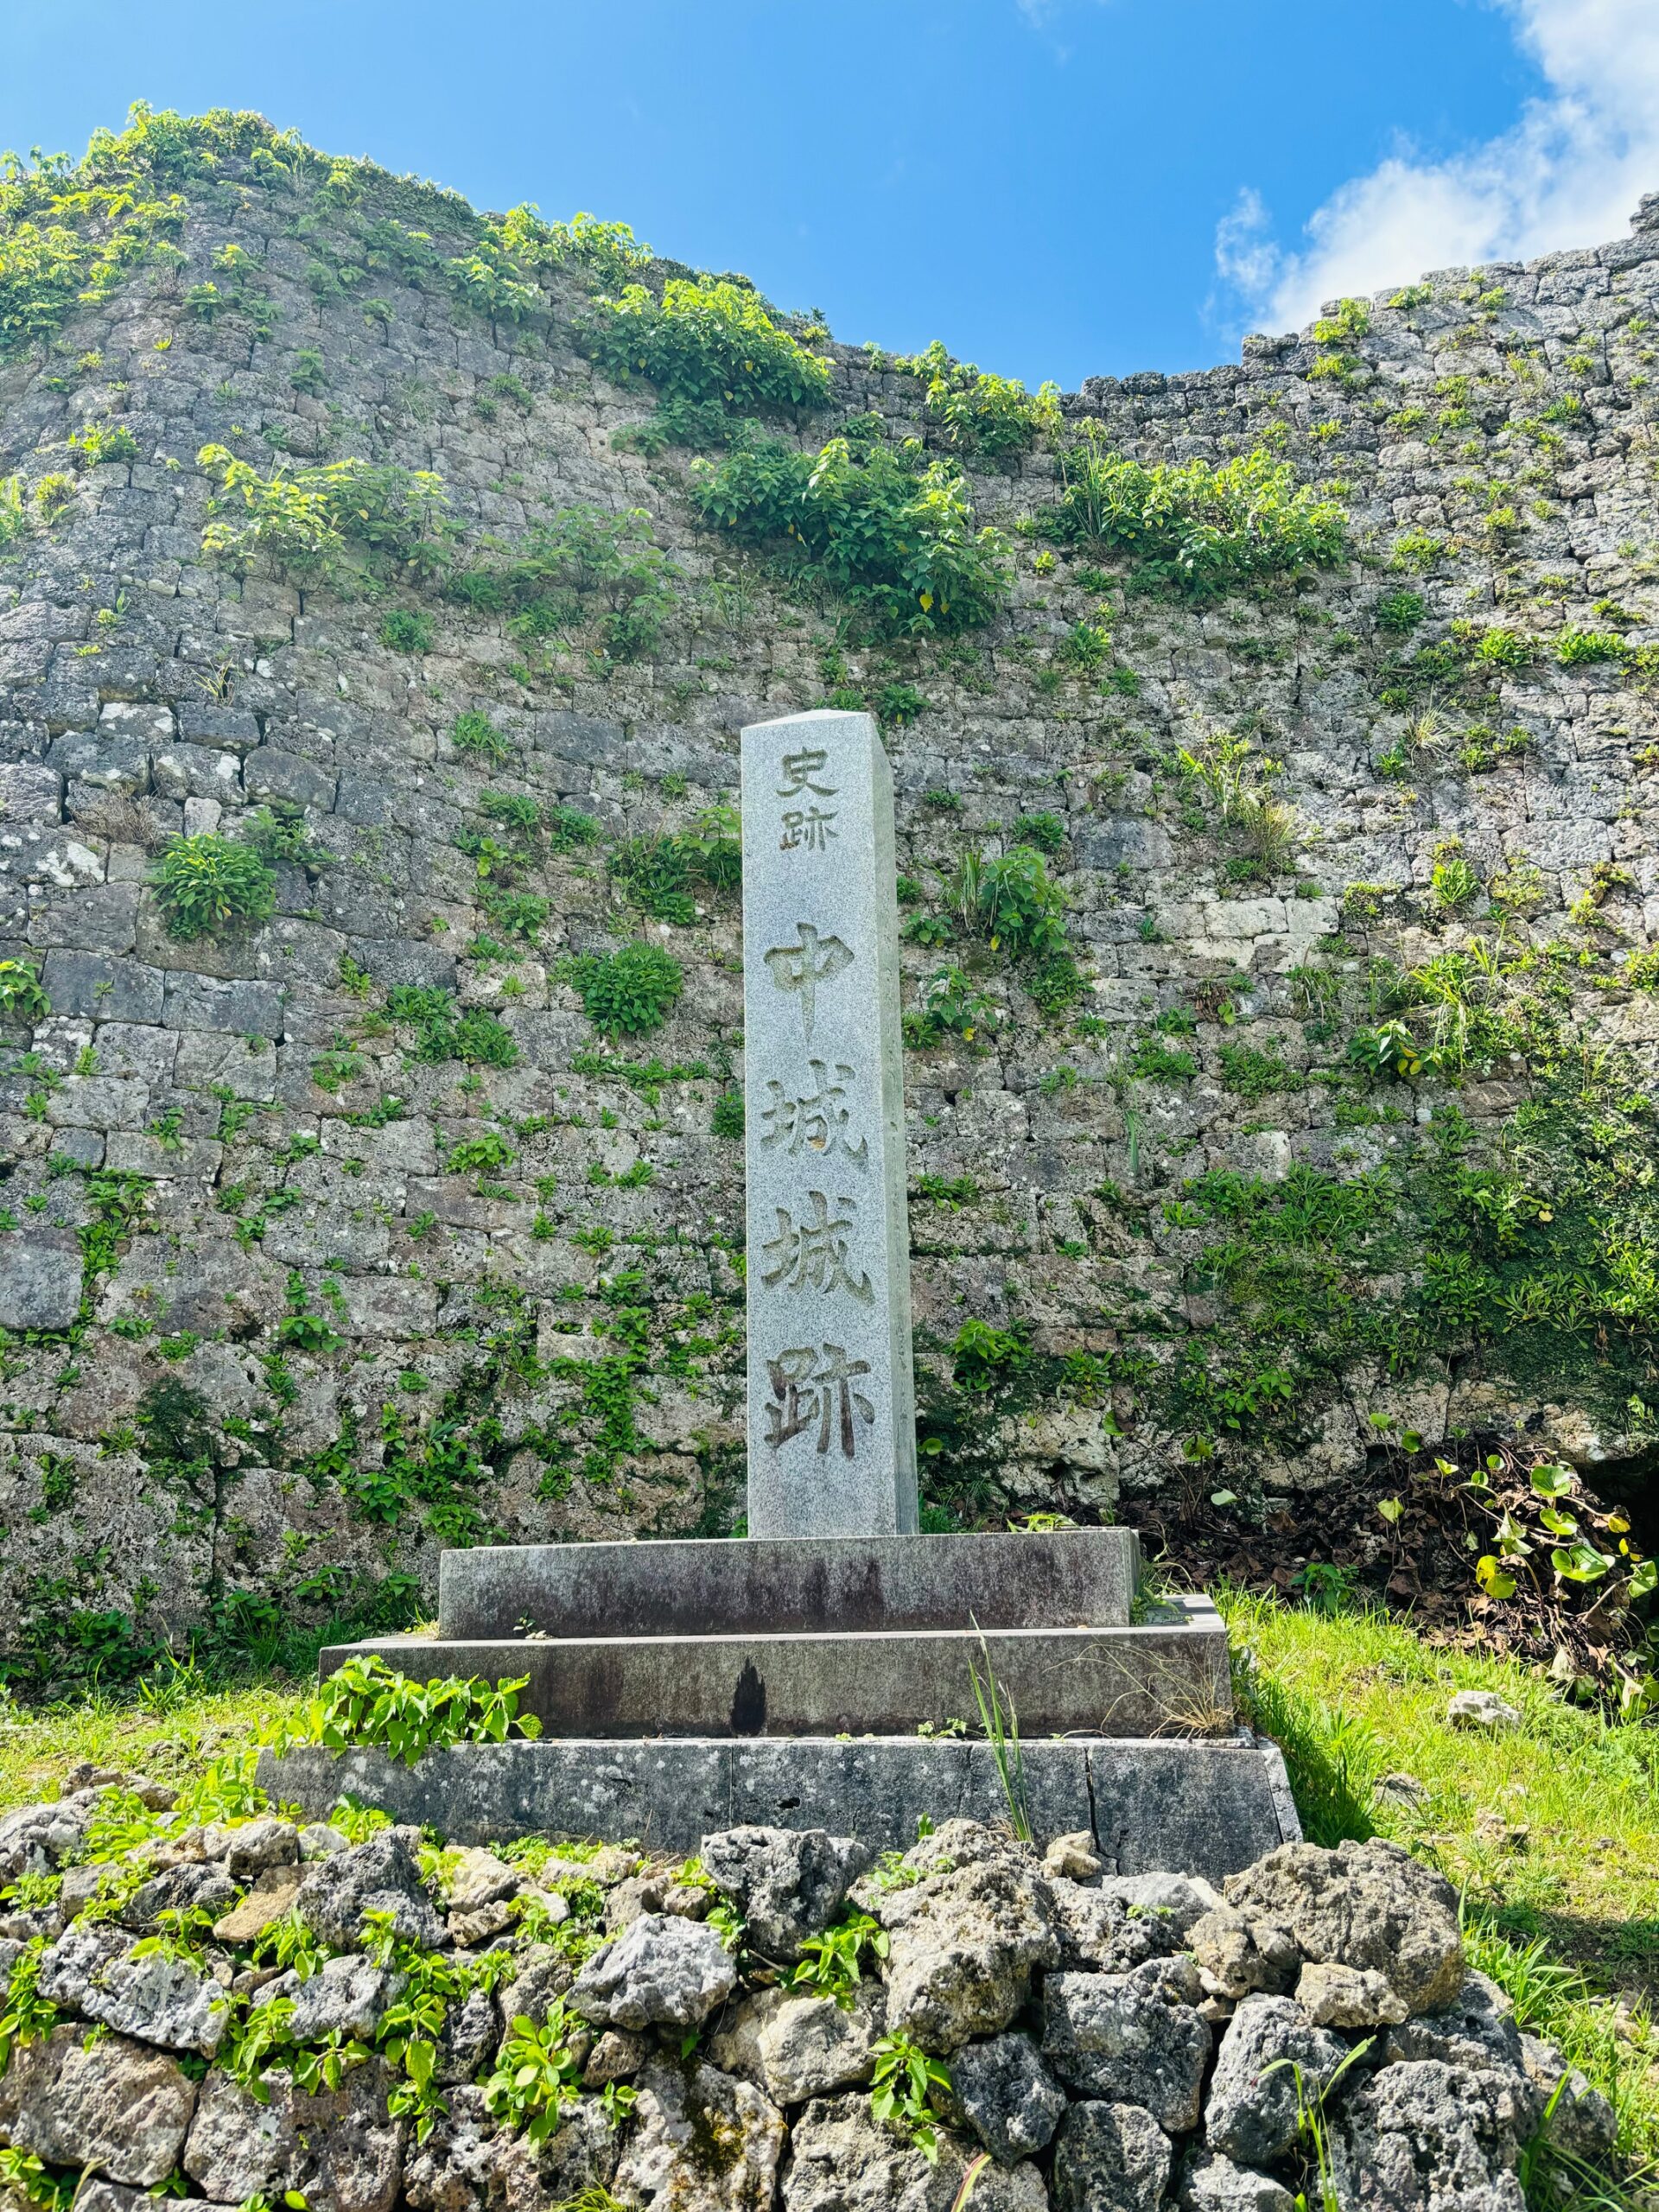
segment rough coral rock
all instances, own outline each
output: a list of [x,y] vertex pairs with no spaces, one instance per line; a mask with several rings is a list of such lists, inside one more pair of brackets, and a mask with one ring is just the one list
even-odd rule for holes
[[1063,1966],[1109,1973],[1127,1973],[1152,1957],[1170,1955],[1182,1946],[1178,1916],[1169,1910],[1139,1904],[1102,1887],[1087,1887],[1066,1878],[1051,1878],[1048,1885]]
[[1503,2076],[1422,2060],[1385,2067],[1346,2101],[1332,2123],[1331,2153],[1339,2201],[1368,2212],[1524,2212],[1524,2195],[1516,2170],[1528,2117]]
[[1306,1960],[1381,1972],[1413,2013],[1428,2012],[1455,1999],[1462,1980],[1464,1964],[1455,1893],[1446,1881],[1393,1844],[1374,1838],[1362,1843],[1344,1841],[1333,1852],[1305,1842],[1283,1845],[1225,1884],[1227,1902],[1249,1916],[1263,1919],[1287,1930]]
[[258,1875],[252,1886],[240,1900],[214,1923],[213,1932],[218,1941],[232,1944],[250,1944],[269,1927],[285,1916],[296,1902],[302,1878],[297,1866],[283,1865],[269,1868]]
[[550,2008],[571,1989],[577,1970],[563,1953],[549,1944],[530,1944],[516,1956],[517,1973],[499,1991],[502,2016],[509,2021],[524,2015],[538,2026],[544,2025]]
[[524,1873],[485,1847],[462,1847],[446,1854],[442,1877],[444,1901],[451,1912],[469,1913],[517,1896],[526,1885]]
[[1293,1988],[1302,1964],[1300,1951],[1287,1932],[1261,1916],[1249,1915],[1224,1903],[1198,1918],[1187,1930],[1187,1947],[1212,1986],[1227,1997],[1237,1999],[1254,1993],[1284,1993]]
[[495,2051],[502,2037],[502,2020],[493,1996],[486,1988],[474,1988],[459,2004],[449,2006],[437,2037],[434,2078],[441,2088],[471,2082]]
[[159,1953],[136,1958],[137,1939],[110,1925],[76,1923],[42,1955],[39,1982],[41,1993],[53,2002],[146,2043],[211,2057],[217,2053],[231,2020],[230,2001],[219,1983],[187,1961]]
[[912,1885],[887,1891],[860,1891],[890,1935],[890,1948],[885,1968],[889,2026],[909,2034],[929,2050],[947,2053],[972,2036],[995,2033],[1008,2025],[1027,1999],[1034,1971],[1055,1964],[1060,1949],[1048,1886],[1030,1857],[971,1821],[952,1821],[906,1856],[904,1866],[922,1876]]
[[100,1791],[90,1788],[66,1794],[53,1803],[26,1805],[0,1816],[0,1885],[8,1884],[26,1874],[47,1874],[80,1847],[99,1803]]
[[763,2084],[779,2103],[792,2104],[869,2081],[874,2064],[874,2047],[886,2025],[885,1995],[879,1984],[867,1980],[858,1985],[849,2004],[776,1988],[763,1989],[728,2012],[709,2048],[715,2063]]
[[17,2048],[0,2083],[0,2139],[53,2164],[99,2171],[113,2181],[149,2189],[174,2171],[196,2106],[197,2087],[174,2057],[118,2034],[107,2034],[88,2044],[85,2027],[61,2024],[46,2037]]
[[571,2008],[594,2024],[638,2030],[657,2025],[694,2028],[734,1990],[739,1977],[735,1962],[712,1928],[667,1915],[645,1915],[633,1921],[619,1937],[604,1946],[583,1966],[570,1991]]
[[1383,2045],[1384,2057],[1390,2063],[1433,2060],[1468,2070],[1496,2072],[1520,2079],[1526,2072],[1522,2041],[1515,2019],[1513,2004],[1505,1993],[1485,1974],[1471,1971],[1465,1975],[1454,2000],[1433,2012],[1391,2025]]
[[791,1830],[751,1825],[703,1837],[698,1853],[705,1872],[735,1901],[747,1924],[746,1941],[764,1956],[785,1964],[798,1959],[802,1942],[822,1931],[836,1916],[854,1881],[871,1862],[871,1850],[854,1838],[832,1836],[823,1829]]
[[1452,1727],[1497,1733],[1519,1726],[1523,1716],[1518,1709],[1493,1691],[1470,1689],[1456,1693],[1448,1702],[1446,1719]]
[[1091,1831],[1084,1830],[1066,1833],[1053,1838],[1044,1851],[1043,1871],[1052,1878],[1062,1878],[1084,1884],[1099,1878],[1105,1868]]
[[1158,1982],[1144,1967],[1128,1977],[1065,1972],[1047,1975],[1043,1990],[1043,2055],[1068,2088],[1085,2098],[1116,2099],[1146,2107],[1164,2130],[1179,2133],[1198,2125],[1203,2079],[1211,2052],[1211,2028],[1192,2004],[1167,2002]]
[[263,2076],[264,2102],[219,2069],[207,2075],[183,2152],[182,2166],[205,2195],[221,2203],[240,2205],[257,2195],[278,2202],[290,2190],[302,2194],[308,2212],[389,2212],[397,2195],[403,2171],[404,2125],[388,2116],[389,2076],[378,2060],[347,2069],[339,2090],[305,2094],[283,2070],[272,2069]]
[[404,2177],[404,2196],[416,2212],[540,2212],[611,2186],[620,2153],[620,2137],[595,2100],[569,2108],[542,2143],[500,2130],[488,2114],[482,2088],[459,2086],[447,2090],[442,2112],[424,2142],[410,2145]]
[[[602,2088],[614,2082],[626,2082],[637,2075],[652,2057],[657,2046],[647,2034],[610,2028],[596,2037],[582,2069],[582,2087],[588,2088]],[[718,2037],[710,2048],[715,2064],[724,2066],[725,2062],[718,2056]],[[729,2071],[743,2070],[727,2067]]]
[[1296,2002],[1317,2026],[1357,2031],[1402,2023],[1409,2015],[1404,2001],[1378,1971],[1334,1965],[1312,1963],[1303,1966],[1294,1993]]
[[1067,2108],[1067,2098],[1029,2036],[1006,2033],[963,2046],[950,2063],[952,2113],[1001,2164],[1011,2165],[1046,2148]]
[[238,1888],[216,1864],[187,1861],[162,1869],[142,1884],[118,1911],[119,1924],[132,1932],[148,1935],[160,1932],[181,1916],[200,1911],[218,1917],[236,1904]]
[[1068,2111],[1055,2149],[1054,2198],[1057,2212],[1156,2212],[1164,2202],[1173,2155],[1169,2139],[1149,2112],[1132,2103],[1087,2101],[1073,2104]]
[[1184,1942],[1194,1923],[1205,1913],[1219,1906],[1223,1901],[1220,1892],[1204,1878],[1159,1871],[1135,1875],[1105,1875],[1098,1884],[1103,1893],[1119,1899],[1133,1912],[1155,1917],[1173,1930],[1176,1939]]
[[254,2012],[278,2001],[291,2006],[286,2032],[291,2040],[305,2044],[334,2036],[372,2039],[397,1988],[392,1974],[360,1956],[348,1955],[326,1959],[315,1971],[304,1977],[289,1969],[267,1983],[251,2000]]
[[1549,2143],[1567,2155],[1592,2163],[1611,2152],[1618,2136],[1618,2120],[1611,2101],[1592,2086],[1581,2070],[1568,2064],[1556,2048],[1529,2034],[1520,2038],[1524,2070],[1542,2102],[1541,2122]]
[[361,1843],[309,1864],[294,1906],[300,1919],[320,1940],[342,1949],[360,1948],[365,1937],[362,1915],[370,1910],[389,1913],[395,1933],[423,1948],[435,1948],[443,1942],[446,1930],[423,1881],[416,1855],[420,1841],[419,1830],[392,1827],[375,1834]]
[[782,2113],[756,2086],[702,2063],[689,2068],[658,2063],[648,2067],[638,2079],[634,2127],[616,2171],[616,2190],[626,2201],[646,2206],[648,2212],[770,2212],[786,2134]]
[[274,1816],[262,1816],[223,1826],[210,1826],[199,1832],[203,1859],[222,1864],[232,1880],[247,1884],[273,1868],[295,1866],[300,1859],[298,1830],[291,1821]]
[[[810,2101],[791,2128],[791,2154],[782,2179],[782,2212],[951,2212],[958,2205],[972,2162],[984,2154],[946,2128],[938,2132],[935,2158],[931,2163],[919,2149],[872,2120],[868,2097],[848,2095]],[[1040,2173],[1029,2160],[1007,2168],[991,2161],[981,2166],[970,2193],[974,2212],[1047,2212],[1047,2194]]]
[[1296,2003],[1283,1998],[1259,1994],[1244,1998],[1222,2038],[1205,2107],[1205,2134],[1211,2146],[1245,2165],[1269,2164],[1287,2152],[1297,2139],[1301,2102],[1322,2098],[1348,2056],[1348,2046],[1337,2036],[1313,2024]]
[[1180,2180],[1177,2200],[1183,2212],[1299,2212],[1298,2200],[1286,2186],[1268,2175],[1239,2164],[1218,2152],[1202,2152],[1191,2159]]

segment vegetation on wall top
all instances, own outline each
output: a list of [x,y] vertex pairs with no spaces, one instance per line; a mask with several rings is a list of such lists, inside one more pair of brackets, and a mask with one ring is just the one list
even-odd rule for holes
[[794,553],[847,600],[874,635],[951,634],[984,624],[997,612],[1010,576],[1007,542],[994,527],[976,528],[969,489],[958,467],[947,460],[927,461],[918,447],[855,446],[844,436],[833,439],[815,457],[772,439],[750,438],[721,462],[694,464],[690,496],[704,520],[748,547],[776,547]]
[[1290,464],[1258,449],[1216,465],[1202,459],[1148,465],[1107,449],[1098,431],[1060,453],[1060,499],[1036,522],[1037,531],[1055,542],[1087,550],[1122,550],[1139,557],[1135,581],[1208,598],[1232,590],[1261,588],[1306,568],[1337,566],[1346,556],[1346,515],[1338,501],[1297,480]]
[[935,340],[920,355],[896,360],[893,366],[926,381],[926,413],[944,428],[952,444],[965,452],[998,458],[1026,452],[1041,434],[1058,434],[1062,422],[1058,385],[1046,382],[1033,397],[1020,382],[982,371],[974,364],[952,361],[942,342]]
[[582,342],[596,363],[620,382],[639,374],[652,384],[665,401],[693,404],[714,401],[734,415],[787,407],[817,408],[825,404],[830,388],[830,366],[776,323],[758,292],[728,279],[671,278],[658,297],[641,283],[630,284],[616,297],[601,296],[581,331]]

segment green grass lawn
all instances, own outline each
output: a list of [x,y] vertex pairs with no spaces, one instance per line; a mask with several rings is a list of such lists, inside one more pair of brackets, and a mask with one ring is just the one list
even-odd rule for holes
[[266,1729],[284,1717],[295,1716],[314,1687],[310,1681],[264,1677],[216,1688],[194,1680],[182,1669],[171,1697],[162,1694],[160,1709],[149,1708],[132,1699],[100,1695],[41,1710],[21,1707],[0,1718],[0,1811],[54,1794],[66,1769],[83,1758],[169,1780],[177,1768],[255,1746]]
[[[1659,2177],[1659,2040],[1648,2018],[1659,1983],[1659,1728],[1607,1721],[1599,1712],[1560,1702],[1541,1675],[1516,1663],[1428,1645],[1403,1624],[1376,1611],[1324,1615],[1265,1599],[1221,1593],[1234,1645],[1239,1700],[1260,1728],[1282,1743],[1306,1832],[1321,1844],[1382,1834],[1437,1866],[1462,1892],[1471,1961],[1510,1991],[1525,2027],[1559,2044],[1616,2103],[1627,2158]],[[1522,1714],[1520,1726],[1494,1737],[1452,1730],[1445,1717],[1452,1694],[1463,1688],[1492,1689]],[[1409,1774],[1428,1794],[1415,1808],[1375,1796],[1376,1783],[1390,1773]]]
[[[1373,1612],[1325,1614],[1224,1592],[1243,1707],[1284,1746],[1306,1832],[1320,1844],[1381,1833],[1438,1866],[1463,1893],[1471,1958],[1511,1992],[1524,2024],[1560,2044],[1618,2105],[1627,2157],[1659,2175],[1659,2039],[1648,2027],[1649,2004],[1659,1987],[1659,1728],[1610,1723],[1597,1712],[1560,1702],[1543,1677],[1516,1664],[1427,1645],[1405,1624]],[[280,1675],[218,1687],[183,1669],[145,1704],[108,1697],[0,1719],[0,1808],[53,1792],[67,1766],[81,1758],[162,1775],[253,1744],[275,1722],[296,1716],[312,1681]],[[1492,1688],[1522,1713],[1521,1725],[1494,1738],[1453,1731],[1444,1718],[1450,1696],[1460,1688]],[[1414,1808],[1375,1795],[1375,1784],[1391,1772],[1411,1775],[1427,1794]]]

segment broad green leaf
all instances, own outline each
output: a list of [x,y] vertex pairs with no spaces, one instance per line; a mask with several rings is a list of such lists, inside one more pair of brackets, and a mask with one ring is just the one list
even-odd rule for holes
[[1556,1548],[1551,1553],[1552,1562],[1557,1575],[1567,1580],[1587,1584],[1599,1580],[1607,1573],[1616,1563],[1614,1555],[1600,1553],[1586,1541],[1581,1541],[1568,1549]]
[[1476,1563],[1476,1576],[1480,1587],[1491,1597],[1499,1599],[1507,1599],[1514,1595],[1516,1586],[1515,1578],[1503,1571],[1495,1555],[1484,1554]]

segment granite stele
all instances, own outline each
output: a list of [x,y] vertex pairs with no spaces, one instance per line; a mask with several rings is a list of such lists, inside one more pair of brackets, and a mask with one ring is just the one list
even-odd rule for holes
[[377,1752],[265,1754],[268,1786],[318,1812],[344,1791],[472,1841],[528,1831],[637,1836],[664,1850],[693,1849],[702,1833],[747,1821],[858,1834],[880,1848],[913,1842],[919,1816],[1007,1814],[1006,1788],[988,1742],[934,1732],[991,1700],[1017,1720],[1023,1755],[1022,1807],[1037,1837],[1088,1829],[1116,1870],[1228,1873],[1299,1833],[1279,1753],[1236,1725],[1223,1624],[1202,1598],[1138,1603],[1139,1546],[1128,1529],[921,1536],[918,1526],[892,793],[886,753],[869,715],[825,709],[746,728],[742,739],[748,1309],[748,1535],[745,1539],[480,1548],[442,1554],[437,1636],[384,1638],[323,1652],[324,1675],[353,1653],[375,1652],[410,1675],[529,1676],[523,1703],[543,1725],[538,1741],[454,1747],[404,1770]]

